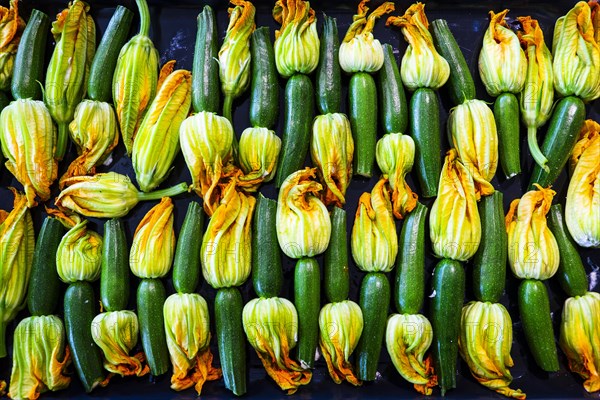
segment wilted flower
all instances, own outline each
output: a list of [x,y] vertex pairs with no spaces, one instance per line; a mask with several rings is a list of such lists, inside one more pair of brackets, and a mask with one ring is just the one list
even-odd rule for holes
[[239,185],[246,191],[252,192],[258,190],[259,185],[263,182],[269,182],[275,175],[279,155],[281,146],[281,139],[276,135],[274,131],[261,127],[252,127],[244,130],[242,133],[239,144],[239,159],[240,165],[245,175],[239,177]]
[[0,7],[0,90],[7,91],[10,89],[14,60],[21,37],[25,27],[25,21],[19,16],[18,9],[18,0],[10,0],[10,8]]

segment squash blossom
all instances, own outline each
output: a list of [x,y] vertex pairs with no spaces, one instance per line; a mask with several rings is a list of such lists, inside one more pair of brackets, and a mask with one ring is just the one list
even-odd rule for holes
[[294,173],[287,177],[280,189],[277,203],[276,222],[277,237],[281,249],[288,257],[298,259],[304,257],[312,257],[322,253],[328,248],[331,232],[331,223],[328,210],[319,197],[323,189],[322,185],[313,180],[316,172],[315,168],[305,168]]
[[593,292],[589,292],[582,296],[572,297],[567,299],[563,308],[559,342],[561,348],[567,357],[570,370],[585,378],[584,387],[590,393],[600,390],[600,333],[598,329],[600,322],[600,294]]
[[24,195],[11,188],[14,195],[14,202],[13,209],[9,212],[0,209],[0,358],[7,356],[5,338],[7,325],[14,319],[25,304],[26,296],[31,268],[35,243],[35,236],[31,216],[27,204],[27,200]]
[[3,153],[6,159],[5,166],[23,186],[27,197],[27,206],[32,207],[37,205],[36,196],[43,202],[49,199],[51,194],[50,187],[57,178],[57,162],[54,157],[54,152],[56,144],[56,130],[53,124],[51,116],[43,102],[29,99],[23,100],[19,99],[12,102],[1,111],[0,118],[0,142]]
[[508,237],[508,259],[512,271],[519,279],[532,279],[543,280],[551,278],[557,271],[559,264],[559,250],[556,240],[551,231],[547,226],[546,216],[550,208],[555,192],[549,188],[545,189],[535,183],[536,190],[532,190],[524,194],[521,199],[515,199],[511,204],[505,220]]
[[357,209],[351,236],[351,244],[352,256],[359,269],[366,272],[388,272],[393,269],[398,251],[398,241],[395,224],[392,212],[392,207],[386,185],[387,179],[380,179],[370,193],[366,192],[361,195]]
[[272,297],[270,298],[258,298],[250,300],[244,307],[242,316],[244,330],[249,342],[255,350],[269,376],[277,383],[280,388],[290,394],[296,393],[299,386],[309,384],[313,373],[309,370],[303,368],[300,364],[289,357],[289,351],[296,346],[298,334],[298,319],[297,312],[293,304],[286,298]]
[[591,10],[591,17],[594,30],[594,38],[596,43],[600,44],[600,3],[596,0],[588,0],[588,4]]
[[494,115],[486,103],[479,99],[468,100],[457,106],[451,111],[448,121],[448,130],[453,144],[463,165],[468,168],[474,182],[477,198],[494,193],[494,188],[490,182],[494,176],[498,165],[498,137]]
[[134,356],[129,355],[132,349],[137,345],[139,328],[137,315],[134,312],[127,310],[100,313],[94,318],[91,325],[92,338],[102,351],[104,356],[104,368],[111,373],[123,376],[141,376],[145,375],[150,371],[148,365],[142,365],[145,358],[143,353],[139,353]]
[[150,14],[146,0],[136,0],[140,16],[140,31],[125,44],[121,50],[118,58],[112,84],[113,99],[120,127],[123,142],[127,150],[127,154],[131,154],[135,135],[145,113],[156,94],[158,78],[159,55],[151,40],[148,36],[150,28]]
[[18,0],[10,0],[10,8],[0,7],[0,90],[5,91],[10,90],[13,67],[16,54],[20,39],[25,27],[25,21],[19,16],[18,9]]
[[95,167],[101,164],[118,144],[118,128],[116,116],[112,107],[109,103],[90,100],[84,100],[76,108],[73,121],[69,125],[71,137],[77,148],[78,157],[72,161],[68,168],[66,173],[61,177],[60,182],[61,186],[64,186],[64,180],[74,176],[86,175],[95,173]]
[[240,0],[229,0],[235,6],[228,9],[229,17],[229,23],[223,43],[218,53],[219,71],[222,90],[225,97],[225,101],[223,113],[231,122],[231,108],[233,100],[239,97],[248,88],[250,81],[250,62],[251,58],[250,49],[250,38],[255,28],[255,7],[250,1]]
[[205,279],[215,289],[239,286],[244,283],[251,273],[251,223],[256,199],[237,190],[236,186],[237,182],[234,178],[225,188],[223,198],[211,218],[202,240],[201,252],[202,272]]
[[273,131],[263,127],[252,127],[244,130],[242,133],[239,144],[239,158],[240,166],[244,174],[238,178],[240,187],[247,192],[256,192],[261,183],[271,181],[275,175],[281,146],[281,140]]
[[537,142],[537,128],[545,124],[552,112],[554,93],[552,60],[552,56],[544,41],[543,32],[540,27],[537,20],[527,17],[519,17],[522,28],[518,33],[521,44],[526,48],[527,66],[527,71],[523,88],[520,99],[520,104],[522,119],[528,129],[528,142],[531,153],[535,160],[542,168],[546,167],[547,160],[541,151]]
[[580,246],[596,248],[600,247],[600,124],[587,119],[580,134],[580,139],[573,151],[570,162],[572,173],[567,193],[565,209],[565,218],[567,227],[573,238]]
[[296,0],[277,0],[272,13],[276,22],[281,24],[281,28],[275,32],[274,52],[277,70],[286,79],[296,73],[309,74],[316,69],[318,64],[320,43],[316,27],[316,20],[315,13],[308,1]]
[[479,57],[479,70],[481,78],[489,95],[495,97],[505,92],[514,93],[521,93],[525,83],[528,65],[526,56],[520,44],[519,38],[507,25],[505,18],[509,10],[505,10],[497,14],[492,11],[489,12],[490,20],[488,28],[485,33],[483,41],[483,45]]
[[561,17],[556,21],[552,46],[554,79],[554,86],[561,96],[574,95],[580,97],[583,101],[588,102],[600,97],[600,45],[597,38],[598,34],[598,25],[594,26],[591,8],[585,1],[579,1],[566,15]]
[[44,94],[45,102],[52,117],[58,126],[58,136],[55,154],[58,160],[62,159],[66,149],[68,133],[68,125],[73,119],[76,107],[83,99],[86,92],[89,72],[96,48],[96,33],[95,24],[89,12],[89,4],[79,0],[74,0],[67,8],[57,15],[57,19],[52,25],[52,33],[56,42],[56,45],[49,64],[46,75]]
[[173,213],[174,207],[170,197],[164,197],[158,204],[148,211],[144,217],[140,222],[134,234],[129,258],[131,271],[136,276],[140,278],[160,278],[166,276],[170,269],[173,260],[176,241],[173,227],[174,219]]
[[400,27],[403,34],[406,40],[409,44],[402,59],[400,71],[402,80],[404,84],[408,89],[413,90],[423,87],[434,89],[438,89],[445,84],[448,79],[450,74],[450,70],[448,62],[438,53],[434,46],[432,37],[429,31],[429,24],[424,11],[425,4],[418,2],[409,7],[403,16],[397,17],[389,17],[386,22],[386,26],[393,25]]
[[[188,114],[191,104],[191,73],[186,70],[177,70],[168,74],[160,86],[156,95],[149,107],[138,129],[132,148],[132,162],[138,184],[144,193],[152,190],[165,180],[171,170],[171,166],[179,150],[179,130],[180,126]],[[168,64],[165,68],[172,68]]]
[[60,242],[56,254],[56,262],[58,275],[63,282],[68,283],[72,283],[78,281],[85,281],[92,282],[97,280],[100,276],[101,269],[102,247],[103,242],[101,236],[87,227],[88,220],[81,218],[78,214],[67,212],[57,209],[52,209],[46,208],[48,214],[57,218],[67,230]]
[[318,115],[313,122],[313,126],[310,147],[311,156],[313,163],[316,167],[320,180],[324,183],[325,189],[323,200],[326,205],[334,204],[338,206],[345,204],[345,194],[352,177],[352,163],[354,151],[354,143],[349,120],[344,113],[330,113],[323,115]]
[[370,0],[361,0],[358,6],[358,10],[357,14],[353,16],[353,21],[346,34],[339,49],[339,62],[342,69],[347,73],[366,72],[371,73],[376,72],[382,67],[384,60],[384,55],[382,46],[379,40],[375,39],[372,33],[376,20],[382,16],[391,12],[395,9],[393,2],[385,2],[378,7],[367,17],[367,13],[369,9],[366,5]]
[[202,111],[184,120],[179,129],[181,149],[192,178],[190,189],[194,190],[204,201],[204,208],[208,216],[212,215],[219,204],[222,196],[219,184],[226,175],[232,161],[234,134],[232,124],[228,119],[211,112]]
[[526,395],[519,389],[511,389],[509,386],[512,381],[512,376],[509,369],[514,365],[510,354],[512,343],[512,323],[509,313],[502,304],[485,302],[473,301],[463,307],[461,317],[461,326],[459,340],[459,347],[461,356],[468,365],[472,375],[480,384],[509,398],[525,399]]
[[416,391],[425,395],[431,395],[433,387],[437,385],[437,378],[433,370],[433,365],[431,357],[425,355],[432,342],[433,334],[432,326],[427,318],[420,314],[393,314],[388,318],[386,333],[386,344],[387,350],[394,365],[402,377],[413,384]]
[[44,392],[66,389],[72,381],[67,369],[71,361],[69,348],[67,345],[63,323],[59,317],[52,315],[48,316],[31,316],[20,321],[15,330],[13,340],[13,364],[8,397],[15,399],[36,399]]
[[442,170],[438,191],[438,195],[433,204],[430,215],[430,236],[434,253],[437,257],[453,259],[459,261],[466,261],[472,257],[478,249],[482,233],[479,213],[477,207],[477,195],[472,177],[469,171],[457,158],[457,152],[454,148],[447,153]]
[[413,166],[415,153],[415,144],[413,140],[410,136],[399,133],[385,134],[377,143],[376,150],[376,160],[384,178],[388,179],[390,187],[392,190],[392,207],[395,218],[401,219],[416,207],[418,198],[417,194],[412,191],[405,179],[406,175],[410,172]]
[[99,173],[93,176],[80,176],[69,178],[63,182],[66,186],[55,200],[56,206],[68,209],[88,217],[107,218],[116,218],[124,216],[140,201],[153,200],[176,195],[187,191],[188,187],[186,183],[181,183],[170,188],[147,193],[138,192],[128,176],[112,172],[107,173]]
[[335,383],[339,384],[345,380],[356,386],[361,384],[354,372],[352,364],[349,359],[356,347],[363,331],[363,316],[360,306],[351,300],[327,304],[321,309],[319,316],[320,340],[320,348],[328,367],[329,373]]
[[203,297],[198,294],[175,293],[169,296],[166,300],[163,307],[165,328],[168,348],[173,369],[173,374],[171,378],[171,388],[178,391],[184,390],[193,386],[200,396],[204,382],[219,379],[222,375],[220,369],[212,366],[213,356],[209,348],[210,338],[209,314],[207,304]]

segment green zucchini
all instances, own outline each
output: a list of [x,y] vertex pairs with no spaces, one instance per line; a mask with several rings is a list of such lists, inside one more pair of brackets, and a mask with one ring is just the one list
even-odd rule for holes
[[302,168],[309,148],[310,137],[312,122],[314,115],[314,89],[311,81],[308,76],[301,74],[294,74],[287,82],[285,90],[285,102],[284,129],[282,141],[282,147],[275,182],[278,189],[288,176],[292,173]]
[[397,272],[395,284],[395,297],[396,307],[399,313],[404,314],[418,314],[422,307],[424,296],[425,272],[425,231],[426,217],[428,210],[426,206],[418,202],[416,206],[403,223],[399,239],[399,252],[397,260]]
[[520,140],[519,103],[515,95],[511,93],[502,93],[496,99],[493,110],[498,136],[498,151],[501,166],[506,177],[509,178],[521,173],[520,158]]
[[473,289],[475,297],[478,301],[495,303],[499,302],[505,287],[508,239],[505,226],[503,206],[503,194],[496,190],[493,194],[482,198],[478,205],[479,214],[481,219],[481,230],[483,234],[477,251],[472,259],[473,275]]
[[124,225],[119,219],[112,219],[105,222],[103,244],[101,269],[100,292],[101,301],[105,311],[118,311],[126,309],[129,299],[129,276],[130,272],[129,265],[129,250],[126,239]]
[[203,111],[218,113],[220,107],[220,85],[218,60],[218,38],[215,18],[213,10],[210,6],[206,5],[201,13],[197,16],[197,31],[192,70],[192,105],[195,113]]
[[319,342],[319,326],[318,319],[320,311],[320,272],[318,262],[313,258],[306,258],[298,259],[295,269],[294,282],[294,301],[296,309],[298,313],[298,341],[297,350],[299,362],[305,367],[313,368],[316,350]]
[[476,98],[476,91],[475,84],[463,54],[454,37],[450,29],[446,20],[438,19],[431,23],[431,31],[435,46],[437,50],[448,62],[450,69],[450,75],[448,81],[445,86],[454,105],[462,104],[464,101]]
[[172,279],[175,290],[179,293],[194,293],[198,285],[200,278],[201,239],[203,235],[204,221],[204,212],[201,204],[195,201],[191,201],[188,206],[187,212],[179,234],[174,258]]
[[359,72],[352,75],[350,79],[348,95],[349,99],[349,117],[355,146],[354,163],[354,167],[355,173],[368,178],[372,176],[375,159],[375,152],[377,137],[377,93],[375,81],[369,73],[363,72]]
[[371,381],[375,380],[386,327],[390,298],[390,286],[387,277],[382,273],[367,273],[362,282],[360,292],[359,304],[362,310],[364,323],[363,327],[363,331],[356,350],[356,359],[358,375],[359,379],[365,381]]
[[89,393],[105,379],[105,375],[101,351],[92,338],[91,325],[96,314],[96,302],[93,289],[90,283],[82,281],[78,281],[70,284],[65,293],[64,300],[64,316],[66,335],[70,350],[71,358],[77,372],[79,378],[86,392]]
[[533,184],[536,183],[543,187],[547,187],[553,184],[566,163],[578,139],[580,131],[584,123],[586,114],[585,106],[582,100],[574,96],[569,96],[560,100],[553,111],[541,149],[542,152],[548,161],[546,165],[550,172],[545,171],[536,163],[534,166],[529,185],[530,190],[534,188]]
[[250,94],[250,122],[253,127],[265,127],[271,129],[276,125],[278,119],[279,101],[279,89],[278,76],[275,64],[275,59],[273,47],[270,37],[270,32],[268,27],[260,27],[255,30],[251,37],[251,52],[252,74]]
[[246,393],[247,372],[245,335],[243,329],[242,318],[243,302],[242,297],[238,289],[234,288],[227,288],[219,289],[215,298],[215,308],[216,332],[220,359],[224,382],[226,388],[232,391],[235,395],[240,396]]
[[437,193],[442,165],[441,160],[441,141],[439,111],[439,104],[437,93],[431,89],[427,88],[419,88],[414,93],[410,102],[410,127],[411,135],[415,142],[415,160],[417,176],[420,184],[422,196],[426,198],[437,196]]
[[408,106],[404,89],[396,60],[394,55],[392,46],[388,44],[383,44],[384,58],[384,63],[378,74],[377,86],[380,101],[379,104],[380,119],[385,133],[406,133],[408,125]]
[[142,279],[138,287],[137,294],[137,312],[142,346],[152,375],[157,376],[166,373],[170,367],[170,362],[165,333],[164,324],[163,306],[166,299],[166,291],[160,279]]
[[549,300],[547,290],[543,282],[536,280],[525,279],[521,283],[519,287],[518,301],[521,320],[529,348],[537,365],[546,372],[554,372],[559,370],[557,352],[551,318]]
[[559,248],[560,260],[559,267],[557,273],[557,278],[561,286],[569,297],[582,296],[586,294],[589,286],[588,278],[579,253],[575,243],[567,229],[561,205],[556,204],[551,206],[548,218],[548,225],[556,240]]
[[50,22],[48,16],[39,10],[34,9],[22,34],[14,61],[13,74],[11,85],[11,91],[14,99],[24,99],[31,98],[34,100],[42,100],[42,91],[41,84],[45,70],[45,55],[47,35],[50,30]]
[[276,224],[276,218],[277,202],[271,199],[265,197],[259,193],[258,195],[252,222],[253,226],[251,252],[252,250],[252,280],[256,294],[260,297],[275,297],[279,295],[283,284],[283,272],[280,252],[277,239]]
[[118,5],[104,33],[101,41],[97,49],[90,68],[88,83],[88,97],[92,100],[107,102],[112,102],[112,81],[118,57],[123,46],[126,42],[128,37],[134,13],[125,7]]
[[457,361],[461,314],[463,304],[465,287],[465,273],[462,265],[457,261],[443,258],[435,267],[432,284],[433,292],[432,299],[430,304],[431,320],[434,335],[432,344],[435,369],[443,397],[446,391],[456,387]]
[[341,68],[339,62],[339,40],[336,19],[324,15],[323,30],[320,40],[320,47],[319,62],[316,72],[317,79],[316,84],[316,92],[317,104],[320,114],[337,113],[341,111]]
[[331,233],[329,245],[324,254],[324,282],[326,297],[330,303],[345,301],[348,298],[350,281],[349,272],[347,241],[347,222],[346,211],[338,207],[334,207],[331,213]]
[[53,315],[59,302],[59,297],[61,293],[59,278],[56,267],[56,253],[64,232],[64,228],[61,222],[57,218],[48,217],[44,221],[37,240],[34,253],[27,297],[27,301],[29,312],[34,316]]

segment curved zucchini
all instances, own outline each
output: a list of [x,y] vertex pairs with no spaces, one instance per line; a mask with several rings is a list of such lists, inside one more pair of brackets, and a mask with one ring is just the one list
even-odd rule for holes
[[163,306],[166,299],[166,294],[165,289],[162,283],[159,279],[142,279],[138,287],[137,294],[137,310],[141,340],[143,349],[152,375],[156,376],[161,375],[167,372],[170,366],[170,362],[165,333],[164,324]]
[[104,225],[104,232],[101,269],[100,295],[105,311],[117,311],[126,309],[129,298],[129,276],[130,272],[129,265],[129,252],[123,224],[119,219],[110,219]]
[[265,127],[271,129],[276,125],[278,119],[279,101],[279,91],[278,76],[275,65],[275,59],[273,45],[270,39],[270,32],[268,27],[260,27],[253,32],[251,38],[251,52],[252,74],[250,94],[250,122],[253,127]]
[[324,254],[324,282],[326,297],[330,303],[339,302],[347,299],[349,294],[349,287],[350,283],[348,257],[347,240],[347,222],[346,211],[338,207],[334,207],[331,216],[331,235],[329,245]]
[[195,113],[203,111],[218,113],[220,107],[220,85],[218,60],[218,41],[215,17],[213,10],[210,6],[206,5],[201,13],[197,16],[197,31],[192,70],[192,105]]
[[323,24],[323,32],[320,39],[320,49],[319,62],[316,72],[317,79],[316,88],[316,92],[317,104],[320,114],[336,113],[340,111],[341,107],[341,68],[339,62],[339,41],[337,25],[335,18],[325,16]]
[[380,101],[380,108],[379,106],[380,117],[385,133],[406,133],[408,125],[408,106],[404,89],[397,64],[393,52],[392,46],[388,44],[383,44],[384,56],[384,63],[378,74],[378,90]]
[[252,250],[252,280],[256,294],[260,297],[275,297],[279,295],[283,284],[283,272],[280,252],[277,239],[276,222],[277,201],[265,197],[259,193],[256,204],[252,222],[253,226],[251,252]]
[[204,221],[204,212],[201,204],[195,201],[191,201],[188,206],[185,218],[178,237],[174,259],[172,280],[175,290],[179,293],[194,293],[198,285],[200,278],[201,239],[203,235]]
[[314,364],[315,355],[319,340],[319,325],[318,321],[320,310],[320,272],[318,262],[313,258],[301,258],[297,263],[295,268],[294,283],[294,303],[298,313],[298,343],[297,347],[298,359],[302,366],[313,368]]

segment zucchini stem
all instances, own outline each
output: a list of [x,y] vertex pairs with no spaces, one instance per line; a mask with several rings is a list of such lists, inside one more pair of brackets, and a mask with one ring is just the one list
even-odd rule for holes
[[4,315],[0,311],[0,359],[5,357],[7,356],[6,341],[6,331],[7,325],[3,320]]
[[149,36],[150,24],[150,15],[148,5],[146,0],[136,0],[136,4],[138,8],[140,15],[140,29],[139,34],[145,36]]
[[545,172],[549,173],[549,168],[547,165],[548,160],[541,151],[537,142],[537,127],[527,127],[528,139],[528,145],[533,158],[536,162]]
[[159,199],[163,197],[172,197],[185,192],[188,190],[188,184],[184,182],[176,185],[168,188],[147,193],[142,192],[138,192],[138,200],[143,201],[151,200],[155,200]]
[[223,112],[223,116],[228,119],[231,123],[233,126],[232,112],[233,102],[234,98],[230,94],[226,94],[224,98]]
[[58,134],[56,147],[55,152],[55,158],[59,161],[63,159],[66,150],[68,134],[68,123],[58,123]]

